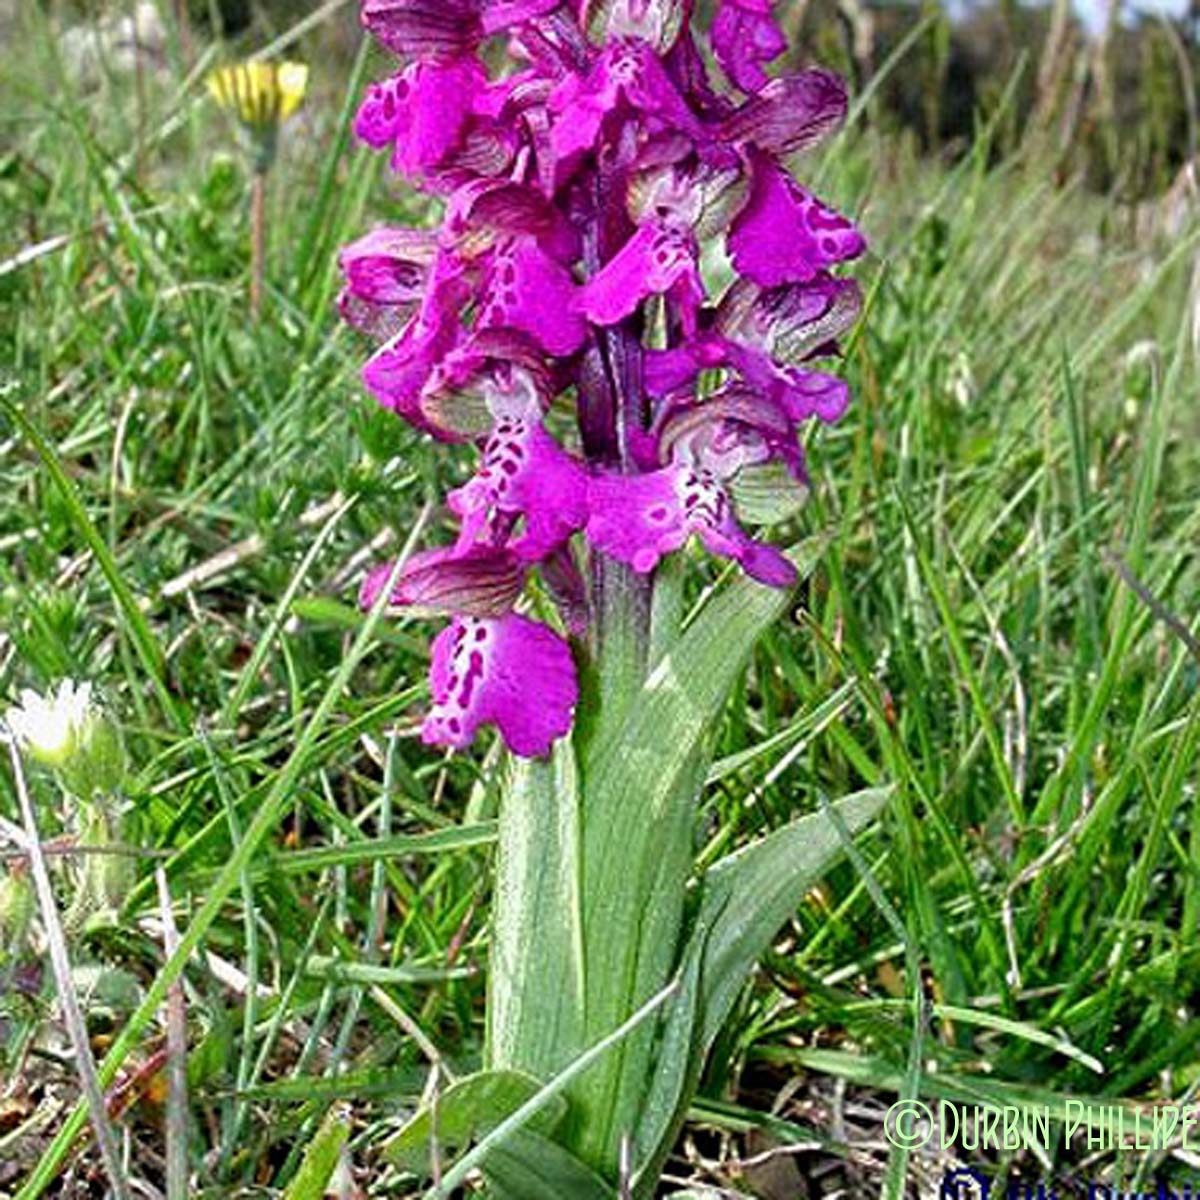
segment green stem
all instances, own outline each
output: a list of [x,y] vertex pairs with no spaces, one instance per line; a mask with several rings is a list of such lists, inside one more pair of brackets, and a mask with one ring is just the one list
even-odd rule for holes
[[251,267],[250,290],[250,315],[252,323],[257,323],[261,314],[265,271],[266,173],[262,170],[255,170],[252,179],[251,202]]
[[77,872],[74,898],[63,918],[64,928],[71,937],[81,930],[89,918],[98,912],[119,907],[136,875],[132,858],[104,853],[86,853],[90,850],[103,850],[122,842],[121,798],[97,792],[85,799],[82,790],[75,794],[80,818],[79,846],[86,850]]
[[644,681],[648,665],[652,601],[652,589],[650,580],[615,560],[597,554],[593,568],[592,589],[594,659],[596,663],[599,693],[598,699],[606,721],[611,723],[624,710]]

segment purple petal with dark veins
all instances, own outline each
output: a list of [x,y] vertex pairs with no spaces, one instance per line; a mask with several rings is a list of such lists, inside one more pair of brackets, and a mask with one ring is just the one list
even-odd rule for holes
[[[525,571],[524,564],[509,549],[475,546],[464,550],[453,547],[439,548],[412,554],[405,563],[388,599],[388,606],[415,608],[427,613],[487,617],[501,616],[511,610],[521,592]],[[388,561],[369,571],[360,591],[360,607],[371,609],[396,566]]]
[[841,124],[847,113],[847,96],[845,83],[836,73],[816,68],[771,80],[756,94],[721,122],[721,133],[725,140],[753,145],[770,154],[781,156],[813,147]]
[[364,0],[361,10],[361,20],[366,29],[383,45],[397,54],[422,59],[451,57],[468,53],[482,35],[482,27],[478,14],[478,0]]

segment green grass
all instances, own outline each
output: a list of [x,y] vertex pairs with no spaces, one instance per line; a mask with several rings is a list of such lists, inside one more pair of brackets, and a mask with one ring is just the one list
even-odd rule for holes
[[[856,400],[844,421],[810,439],[814,498],[789,535],[826,534],[829,550],[789,616],[765,638],[724,726],[697,845],[702,862],[832,798],[870,784],[896,786],[889,814],[786,929],[720,1040],[689,1135],[694,1155],[668,1172],[747,1189],[732,1161],[774,1139],[820,1136],[828,1149],[788,1160],[831,1169],[848,1196],[879,1194],[885,1178],[881,1115],[898,1090],[1019,1103],[1182,1097],[1200,1086],[1200,1026],[1191,1018],[1200,985],[1200,822],[1197,818],[1200,664],[1162,612],[1197,630],[1200,434],[1190,282],[1197,230],[1170,244],[1135,243],[1115,205],[1050,179],[1033,157],[990,163],[986,138],[955,168],[915,160],[903,144],[855,129],[822,167],[830,197],[862,212],[875,250],[865,272],[871,305],[845,357]],[[470,455],[431,448],[371,405],[355,379],[365,347],[334,316],[334,248],[379,220],[417,219],[422,208],[346,140],[355,64],[331,61],[318,29],[297,50],[315,64],[314,91],[272,177],[267,318],[252,328],[246,318],[246,178],[227,123],[180,74],[147,81],[142,119],[132,81],[115,79],[85,96],[60,72],[39,18],[28,16],[30,53],[0,70],[0,262],[61,234],[67,242],[0,274],[0,695],[72,674],[97,681],[125,722],[136,771],[127,839],[161,854],[184,944],[168,961],[150,919],[158,913],[151,860],[143,859],[121,913],[97,920],[71,943],[75,962],[109,967],[112,996],[88,1014],[110,1079],[143,1066],[161,1045],[168,985],[181,976],[187,998],[192,1116],[188,1154],[199,1196],[273,1195],[288,1184],[333,1105],[350,1102],[349,1157],[369,1195],[415,1195],[413,1180],[376,1167],[373,1151],[417,1101],[435,1059],[445,1078],[470,1069],[480,1050],[497,751],[445,758],[412,736],[424,689],[426,626],[364,622],[353,606],[365,548],[385,530],[396,552]],[[49,1147],[68,1148],[65,1108],[78,1094],[46,991],[0,995],[0,1079],[28,1084],[28,1105],[0,1126],[0,1188],[16,1193]],[[132,1174],[160,1183],[161,1113],[152,1097],[127,1112]],[[1086,1177],[1151,1179],[1155,1163],[1105,1152]],[[47,778],[34,779],[45,834],[65,831],[71,818]],[[188,591],[164,587],[239,542],[239,561]],[[914,1193],[946,1164],[926,1153],[892,1163]],[[85,1167],[73,1152],[50,1194],[83,1195]],[[695,588],[715,577],[713,563],[694,558]],[[0,812],[15,818],[15,796],[4,774]],[[1191,1169],[1176,1158],[1162,1168],[1179,1185]],[[435,506],[422,537],[445,533]]]

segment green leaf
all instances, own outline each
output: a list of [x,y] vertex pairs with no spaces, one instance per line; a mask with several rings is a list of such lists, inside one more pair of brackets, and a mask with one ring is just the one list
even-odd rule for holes
[[256,873],[267,876],[287,875],[367,864],[413,855],[436,854],[448,851],[489,845],[495,842],[497,834],[495,821],[482,821],[466,825],[451,826],[431,833],[400,835],[276,854],[256,867]]
[[[739,577],[709,599],[672,647],[657,662],[619,720],[596,728],[582,770],[584,824],[580,893],[582,899],[587,979],[586,1042],[615,1026],[671,976],[678,962],[686,885],[691,874],[695,805],[709,766],[712,733],[760,635],[786,609],[791,593]],[[613,1162],[622,1129],[638,1128],[648,1064],[654,1051],[653,1029],[636,1035],[573,1090],[567,1143],[589,1163]],[[826,542],[815,537],[789,552],[803,576],[810,572]]]
[[383,984],[388,985],[418,983],[426,984],[473,977],[478,973],[477,968],[470,964],[454,967],[400,963],[392,966],[339,959],[322,955],[313,955],[304,963],[304,971],[306,975],[331,982],[365,984]]
[[323,1200],[350,1132],[349,1109],[343,1105],[336,1105],[327,1115],[306,1149],[299,1168],[284,1192],[284,1200]]
[[495,1200],[612,1200],[612,1189],[597,1175],[560,1145],[527,1130],[518,1130],[489,1152],[484,1161],[483,1169]]
[[[503,800],[489,974],[487,1066],[549,1078],[564,1070],[585,1047],[608,1035],[671,979],[679,963],[685,894],[691,876],[696,803],[710,763],[712,734],[760,633],[785,610],[790,594],[740,577],[710,596],[679,637],[656,639],[666,648],[643,682],[640,669],[626,693],[622,669],[613,688],[605,659],[627,657],[619,620],[603,645],[599,675],[604,684],[595,722],[568,744],[558,743],[549,762],[517,762]],[[569,1085],[569,1112],[559,1142],[600,1173],[615,1178],[620,1134],[638,1124],[656,1048],[656,1029],[649,1022]],[[812,569],[825,543],[816,537],[791,552],[803,575]],[[637,583],[611,571],[609,603],[617,613]],[[685,1062],[690,1044],[690,1016],[679,1048]]]
[[[335,1100],[359,1100],[369,1097],[390,1097],[412,1106],[418,1103],[428,1076],[427,1069],[403,1069],[390,1065],[386,1067],[365,1068],[343,1072],[331,1077],[305,1075],[285,1078],[237,1090],[234,1094],[238,1099],[278,1102],[331,1102]],[[228,1062],[228,1052],[222,1062]],[[215,1091],[218,1096],[225,1093]]]
[[[830,811],[820,811],[799,819],[718,861],[705,875],[698,912],[681,963],[681,993],[664,1023],[657,1070],[638,1127],[649,1156],[638,1172],[638,1184],[651,1186],[662,1159],[670,1148],[706,1056],[752,968],[813,883],[825,873],[844,847],[843,835]],[[850,834],[863,829],[881,810],[889,792],[875,788],[846,798],[836,803],[837,814]]]
[[555,744],[550,761],[514,760],[503,798],[490,949],[486,1064],[491,1067],[517,1069],[540,1078],[549,1078],[562,1070],[582,1047],[581,1020],[585,991],[577,878],[579,854],[579,795],[574,746],[564,739]]
[[[705,875],[698,923],[712,926],[706,940],[702,975],[703,1043],[706,1049],[719,1031],[749,972],[786,920],[795,912],[807,890],[826,873],[844,848],[843,836],[828,811],[819,811],[799,819],[718,861]],[[833,805],[851,836],[862,830],[880,813],[891,791],[881,787],[857,793]]]
[[661,1007],[677,995],[679,989],[676,981],[667,985],[642,1005],[617,1027],[578,1054],[575,1059],[518,1108],[487,1133],[473,1149],[464,1155],[447,1171],[438,1184],[426,1193],[425,1200],[436,1200],[453,1195],[474,1170],[483,1166],[488,1156],[515,1134],[524,1130],[553,1103],[558,1104],[572,1083],[627,1040],[631,1034],[648,1023]]
[[[1111,1128],[1113,1108],[1123,1109],[1125,1118],[1131,1120],[1138,1105],[1120,1097],[1057,1091],[1035,1084],[1008,1081],[965,1071],[920,1071],[916,1094],[927,1100],[943,1100],[962,1106],[988,1105],[1000,1108],[1007,1106],[1040,1113],[1045,1111],[1054,1122],[1080,1121],[1080,1130]],[[831,1050],[788,1049],[787,1066],[793,1070],[803,1068],[885,1092],[903,1095],[907,1083],[905,1067],[882,1056]]]
[[[515,1112],[541,1091],[541,1083],[532,1076],[514,1071],[483,1071],[458,1080],[439,1096],[435,1104],[422,1109],[383,1147],[383,1155],[386,1160],[421,1177],[428,1177],[434,1147],[439,1155],[454,1156]],[[561,1121],[568,1103],[562,1096],[553,1096],[529,1120],[528,1125],[535,1132],[550,1132]]]

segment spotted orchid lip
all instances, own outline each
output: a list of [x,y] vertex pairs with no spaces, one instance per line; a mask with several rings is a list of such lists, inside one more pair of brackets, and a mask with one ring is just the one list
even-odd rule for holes
[[[480,724],[495,722],[510,748],[521,756],[547,755],[554,741],[569,731],[579,691],[569,645],[544,625],[522,615],[510,614],[496,619],[458,617],[436,637],[433,648],[431,672],[432,707],[423,724],[422,735],[426,742],[462,747],[469,744]],[[538,703],[530,704],[528,680],[537,680]]]
[[732,224],[727,245],[735,268],[745,278],[764,287],[813,281],[831,266],[860,256],[866,249],[865,239],[850,220],[821,203],[771,157],[757,150],[751,151],[752,185],[747,202]]
[[586,520],[587,475],[581,463],[564,451],[542,425],[540,413],[500,415],[485,446],[479,470],[468,484],[450,493],[447,503],[463,521],[459,544],[467,548],[486,532],[491,514],[509,515],[522,521],[522,527],[510,543],[513,554],[523,561],[539,561],[560,547]]
[[476,328],[517,330],[531,337],[547,355],[564,356],[572,354],[581,347],[587,336],[586,323],[576,309],[577,286],[569,270],[542,249],[533,237],[511,238],[498,246],[489,263]]
[[602,473],[590,479],[587,536],[594,547],[643,574],[654,570],[664,556],[678,549],[696,534],[711,552],[736,560],[753,576],[773,586],[790,587],[797,577],[794,568],[776,548],[754,540],[736,522],[729,494],[715,472],[692,463],[675,462],[654,472],[633,477]]

